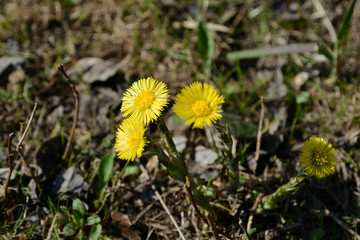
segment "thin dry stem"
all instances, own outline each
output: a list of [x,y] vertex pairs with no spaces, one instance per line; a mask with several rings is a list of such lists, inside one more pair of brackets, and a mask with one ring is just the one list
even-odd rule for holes
[[75,101],[75,114],[71,131],[69,138],[66,145],[64,153],[62,157],[62,160],[65,160],[68,154],[72,140],[74,134],[78,119],[79,109],[79,95],[77,91],[73,82],[67,74],[62,64],[60,64],[57,68],[62,74],[63,76],[68,82],[71,88],[72,88],[73,94]]
[[33,119],[37,106],[37,102],[35,102],[35,104],[29,120],[25,129],[24,132],[23,132],[18,144],[17,143],[16,151],[19,152],[23,142],[29,129],[31,123]]
[[46,240],[50,240],[52,235],[53,230],[55,226],[57,220],[58,214],[55,214],[55,217],[54,217],[51,225],[49,229],[49,230]]
[[260,100],[261,98],[261,110],[259,123],[257,137],[256,149],[255,158],[255,166],[254,171],[256,170],[257,164],[259,157],[260,148],[261,144],[261,137],[262,129],[264,114],[264,105],[263,98],[261,95]]
[[141,170],[146,176],[148,180],[150,180],[151,187],[155,193],[158,199],[165,211],[168,215],[170,219],[174,225],[180,236],[182,240],[186,240],[186,239],[178,225],[162,198],[159,192],[157,191],[155,186],[152,181],[150,176],[144,167],[138,159],[136,159],[137,163],[138,163]]
[[325,209],[325,214],[326,216],[330,216],[334,221],[344,229],[350,233],[354,238],[354,239],[359,240],[360,240],[360,235],[359,235],[353,230],[346,226],[346,224],[345,224],[335,216],[327,209]]
[[238,222],[241,228],[245,233],[247,237],[248,240],[250,240],[250,237],[245,227],[242,222],[241,218],[239,218],[239,222]]
[[252,228],[251,227],[253,221],[254,215],[256,212],[256,210],[259,204],[260,203],[263,196],[263,193],[259,193],[251,209],[250,208],[251,213],[248,219],[246,230],[247,231],[248,231]]
[[327,16],[325,10],[319,0],[313,0],[311,1],[317,11],[324,15],[322,19],[323,23],[327,29],[329,33],[332,43],[335,43],[337,40],[337,35],[335,30],[331,22]]
[[16,150],[20,156],[22,163],[24,167],[25,173],[26,175],[31,177],[33,175],[29,172],[27,164],[24,158],[22,151],[22,145],[28,131],[34,116],[37,106],[37,102],[35,102],[35,104],[31,114],[30,118],[24,131],[23,132],[21,128],[22,135],[19,141],[19,142],[16,147]]
[[5,184],[4,191],[4,197],[6,203],[7,195],[7,191],[13,169],[13,165],[11,148],[12,138],[14,134],[15,133],[11,133],[9,134],[8,143],[8,157],[9,169],[9,173]]

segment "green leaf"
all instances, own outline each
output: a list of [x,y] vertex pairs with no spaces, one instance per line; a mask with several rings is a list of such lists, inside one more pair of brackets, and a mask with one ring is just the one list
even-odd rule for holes
[[[248,233],[250,237],[253,233],[257,232],[256,231],[256,228],[252,228],[248,230]],[[247,238],[246,234],[242,234],[242,238],[240,239],[245,240],[247,239]]]
[[95,224],[97,225],[93,225],[90,232],[90,240],[96,240],[100,237],[102,230],[102,226],[99,224]]
[[324,230],[320,228],[316,228],[314,229],[308,234],[309,240],[318,240],[322,239],[325,234]]
[[210,196],[213,195],[214,191],[214,189],[210,187],[208,189],[207,187],[205,191],[204,192],[205,197],[206,196]]
[[100,188],[105,188],[107,185],[112,175],[113,167],[114,163],[114,159],[112,155],[108,154],[109,155],[104,156],[101,160],[99,168],[99,176]]
[[73,216],[76,224],[80,226],[84,225],[83,224],[83,220],[85,212],[85,207],[81,200],[77,199],[75,199],[72,204],[73,212]]
[[205,22],[200,22],[198,26],[198,46],[200,55],[207,68],[208,74],[210,73],[211,64],[212,60],[212,55],[213,57],[215,47],[214,40],[212,33]]
[[139,166],[135,165],[131,166],[127,166],[127,168],[125,170],[125,174],[127,175],[131,175],[135,173],[139,170]]
[[299,104],[306,103],[308,100],[310,96],[308,92],[302,91],[304,92],[300,92],[300,93],[296,98],[296,103]]
[[79,240],[86,240],[87,239],[85,233],[82,231],[81,231],[77,234],[76,239]]
[[76,232],[75,228],[75,224],[72,222],[70,222],[66,224],[63,230],[64,234],[70,236],[75,234]]
[[99,216],[95,215],[96,216],[89,216],[86,221],[85,225],[93,225],[100,222],[101,220]]
[[355,4],[357,0],[353,0],[349,9],[347,13],[340,29],[338,33],[337,38],[339,41],[343,39],[347,33],[350,27],[351,20],[353,13],[355,5]]
[[329,61],[334,62],[334,58],[333,53],[328,50],[324,45],[321,45],[319,48],[319,52],[318,50],[319,54],[320,54],[324,55]]

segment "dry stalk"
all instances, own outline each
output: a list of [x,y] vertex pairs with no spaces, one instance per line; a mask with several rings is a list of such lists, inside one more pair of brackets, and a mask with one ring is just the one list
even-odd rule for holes
[[11,150],[12,136],[13,138],[14,133],[10,133],[9,135],[8,142],[8,157],[9,169],[9,173],[5,184],[4,191],[4,197],[6,203],[7,195],[7,191],[13,169],[13,162],[12,160],[13,156]]
[[332,43],[335,43],[337,40],[337,35],[335,30],[332,24],[327,15],[325,10],[320,2],[321,1],[315,0],[311,0],[311,1],[315,8],[319,13],[323,15],[322,22],[323,20],[323,23],[327,29],[329,33]]
[[16,150],[20,156],[22,163],[24,167],[25,173],[26,175],[31,177],[33,175],[29,172],[27,164],[24,158],[22,151],[22,145],[28,131],[34,116],[37,106],[37,102],[35,102],[35,104],[31,114],[30,118],[24,131],[20,130],[22,131],[22,135],[19,141],[19,142],[16,147]]
[[147,178],[150,182],[152,190],[154,191],[156,196],[167,214],[174,225],[180,236],[182,240],[186,240],[186,239],[178,225],[174,218],[170,212],[170,211],[163,200],[160,194],[156,189],[155,185],[154,185],[150,176],[144,167],[139,160],[140,159],[136,159],[137,163],[138,163],[141,170],[146,176]]
[[66,145],[64,153],[62,157],[62,160],[65,160],[68,154],[72,140],[74,134],[78,119],[79,109],[79,95],[77,91],[73,82],[67,74],[62,64],[60,64],[57,68],[62,74],[63,76],[68,82],[71,88],[72,88],[73,94],[75,101],[75,114],[71,131],[69,138]]
[[28,169],[27,163],[25,160],[22,147],[23,146],[23,142],[30,127],[32,121],[34,117],[35,112],[37,107],[37,103],[36,101],[33,109],[29,120],[26,126],[25,130],[23,130],[23,126],[21,126],[21,129],[22,135],[16,147],[16,150],[20,157],[22,163],[24,167],[25,173],[28,176],[32,178],[35,182],[40,192],[42,192],[42,188],[39,181],[38,180]]
[[353,239],[358,240],[360,240],[360,235],[358,235],[355,231],[351,229],[339,219],[334,215],[326,208],[325,209],[325,215],[328,216],[329,216],[340,226],[353,236]]
[[263,193],[259,193],[251,209],[250,210],[251,213],[248,219],[246,230],[247,231],[249,231],[251,228],[252,223],[254,216],[254,215],[256,212],[256,210],[259,204],[260,203],[263,196]]
[[58,214],[55,214],[54,218],[53,219],[52,223],[49,229],[49,232],[48,232],[46,240],[50,240],[52,235],[53,230],[55,226],[57,220]]
[[257,138],[256,147],[255,160],[255,165],[254,172],[256,169],[259,157],[260,148],[261,144],[261,135],[263,122],[264,114],[264,105],[263,98],[262,96],[260,97],[261,103],[261,108],[259,124],[258,129]]
[[244,225],[243,224],[242,220],[240,219],[242,218],[239,218],[239,222],[238,222],[242,230],[244,231],[246,235],[248,240],[250,240],[250,237]]

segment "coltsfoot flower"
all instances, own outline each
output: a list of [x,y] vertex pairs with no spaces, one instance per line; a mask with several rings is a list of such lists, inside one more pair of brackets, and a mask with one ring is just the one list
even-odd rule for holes
[[300,151],[299,161],[301,162],[305,170],[310,176],[314,176],[318,178],[323,178],[329,175],[334,173],[336,162],[337,161],[336,156],[336,152],[332,145],[322,138],[318,137],[312,137],[305,141],[304,145]]
[[144,126],[143,122],[138,119],[134,118],[130,118],[124,120],[120,125],[116,133],[116,142],[114,147],[118,157],[121,159],[134,161],[133,160],[137,157],[141,156],[145,146],[150,142],[143,136],[146,130]]
[[218,93],[218,92],[212,85],[205,83],[196,82],[181,90],[181,92],[177,94],[174,106],[173,107],[175,113],[181,118],[186,120],[185,124],[189,125],[193,124],[193,128],[202,128],[206,125],[211,126],[211,124],[221,118],[223,116],[219,113],[223,111],[220,109],[221,105],[224,101],[224,97]]
[[145,125],[157,119],[161,114],[161,112],[166,105],[167,105],[169,96],[168,91],[166,84],[152,78],[153,77],[147,77],[139,80],[133,83],[131,87],[125,92],[121,109],[121,113],[122,111],[125,118],[131,116],[142,121]]

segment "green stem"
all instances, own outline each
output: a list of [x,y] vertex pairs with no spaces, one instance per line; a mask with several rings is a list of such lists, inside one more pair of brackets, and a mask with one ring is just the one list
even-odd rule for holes
[[118,176],[119,181],[120,180],[122,176],[130,161],[131,160],[128,160],[125,165],[122,169]]
[[339,54],[340,46],[340,42],[341,41],[337,40],[336,41],[334,44],[334,54],[333,65],[331,73],[332,78],[333,77],[338,75],[338,68]]

